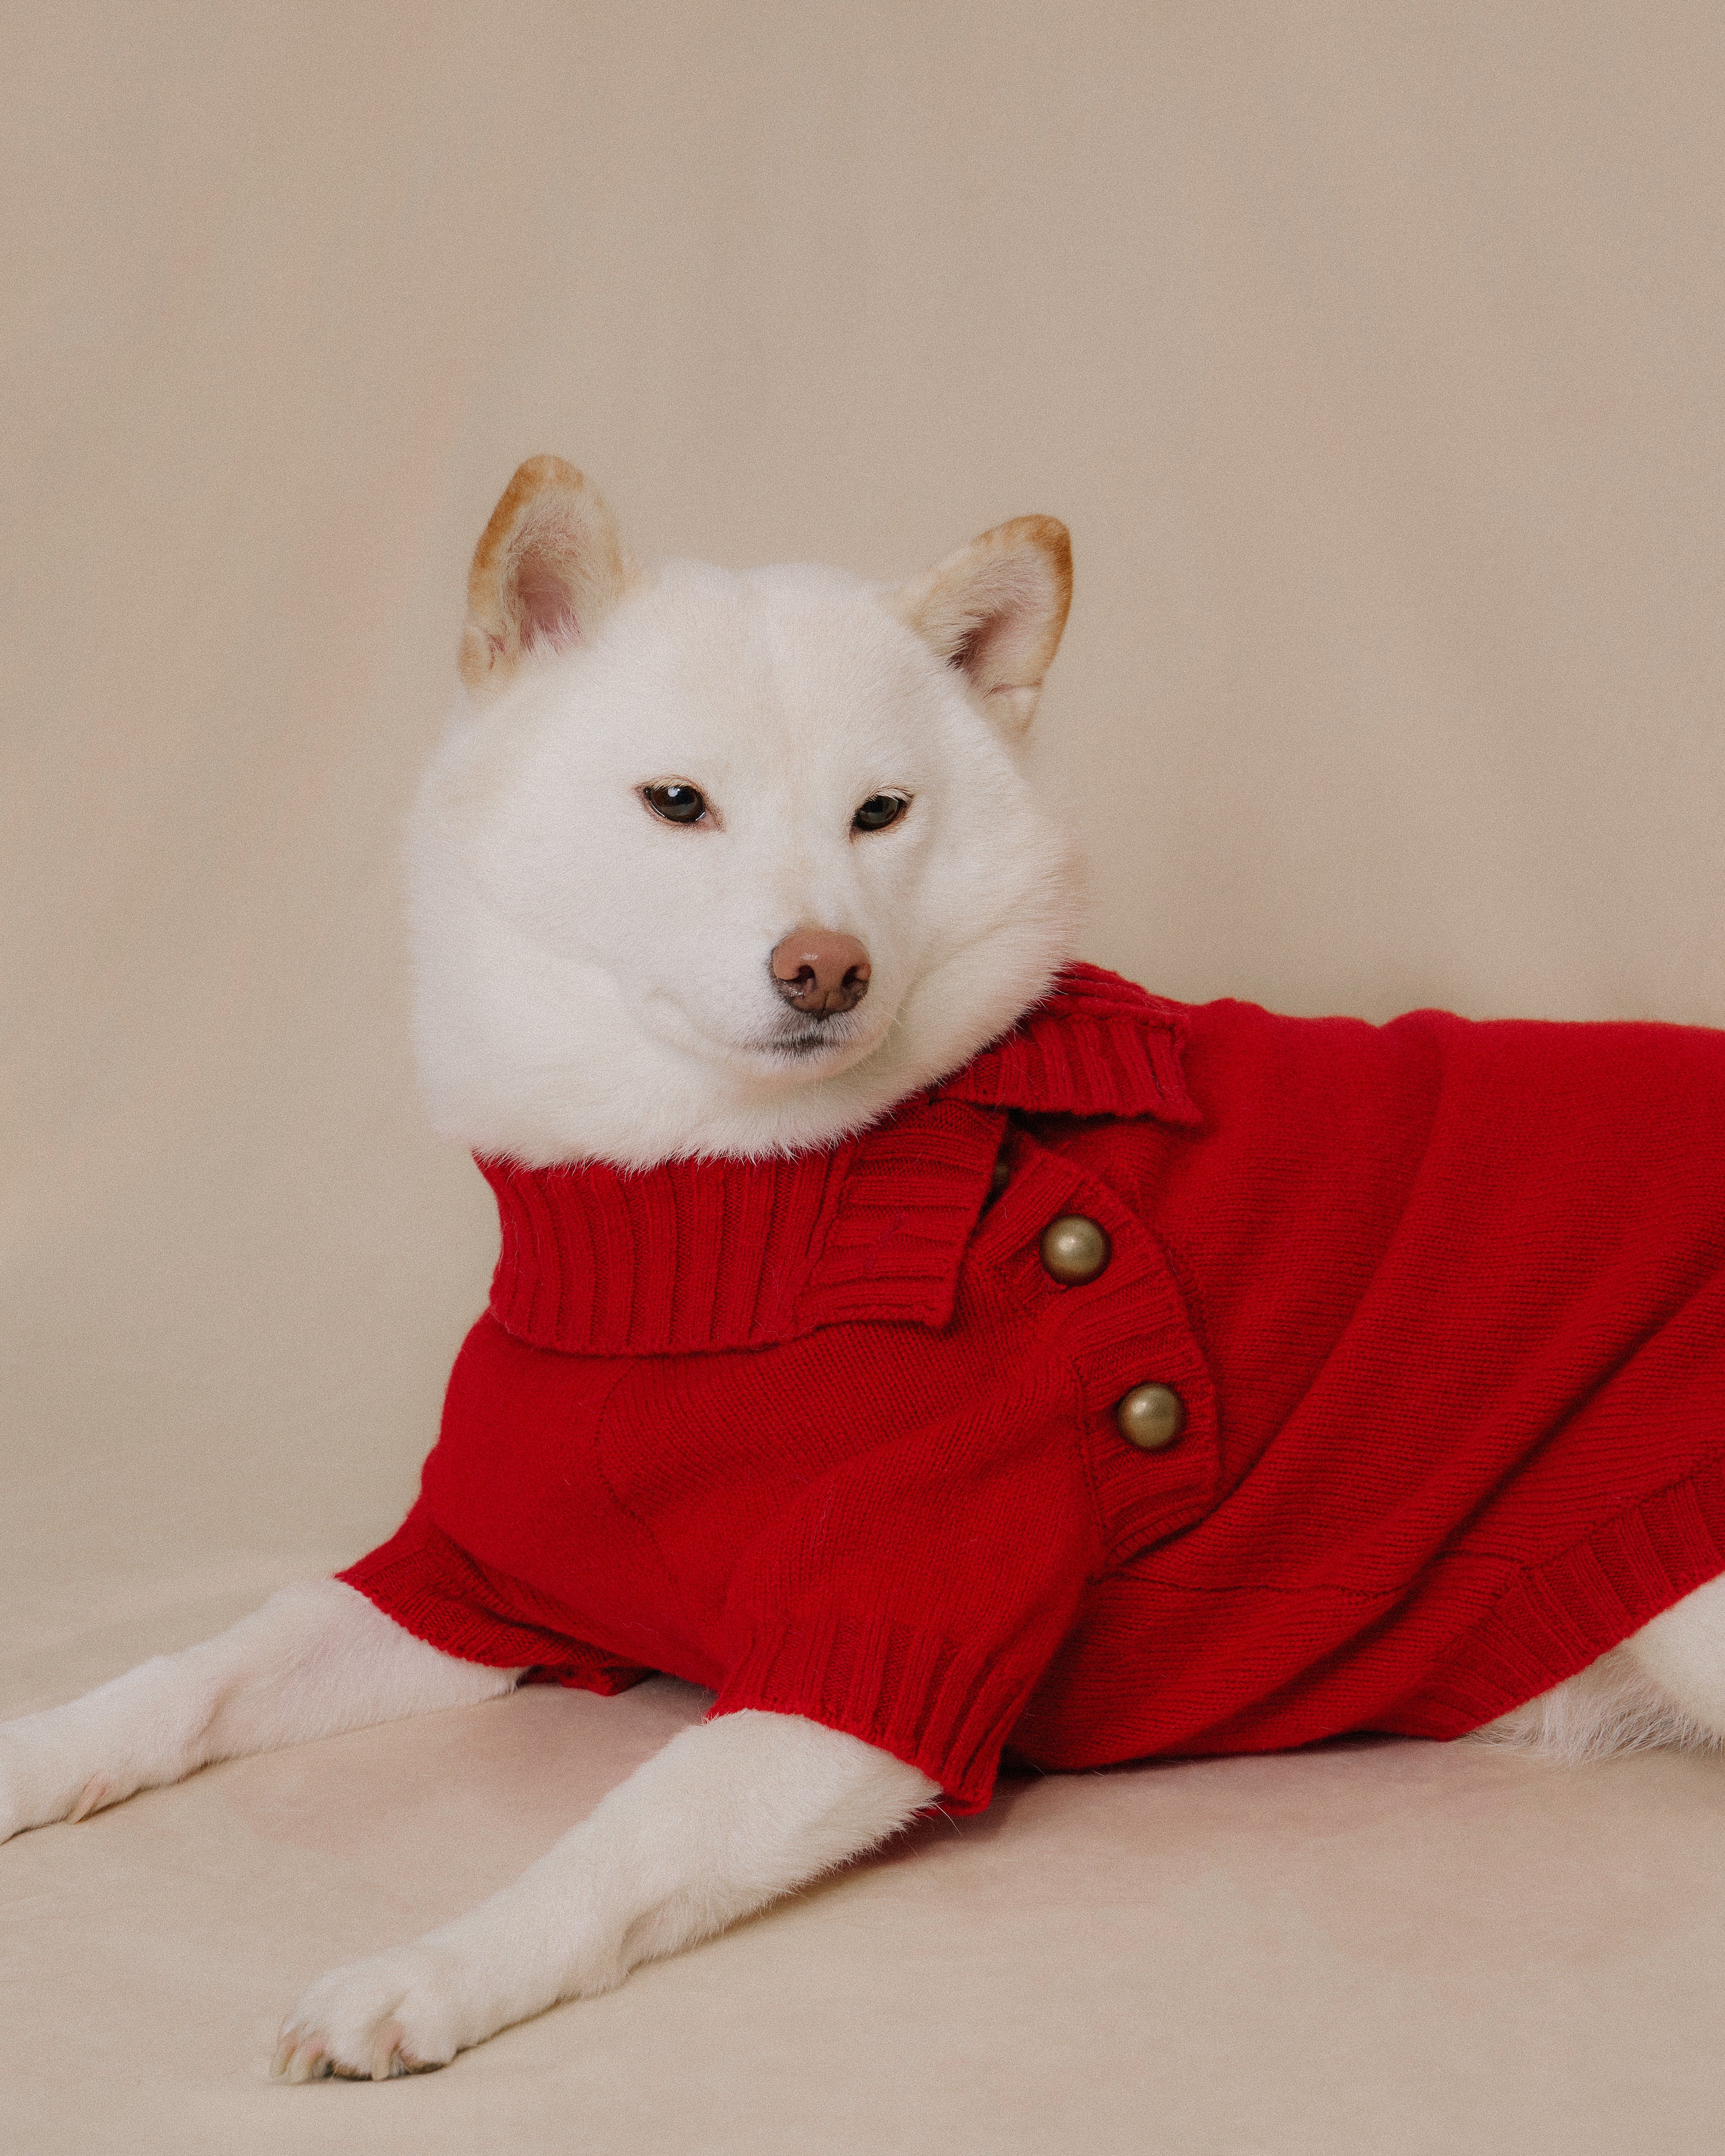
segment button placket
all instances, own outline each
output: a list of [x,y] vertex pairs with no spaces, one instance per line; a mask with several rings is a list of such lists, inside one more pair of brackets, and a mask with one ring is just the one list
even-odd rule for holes
[[[1077,1428],[1107,1546],[1118,1563],[1195,1522],[1213,1502],[1219,1472],[1214,1384],[1176,1280],[1152,1229],[1109,1186],[1081,1166],[1023,1132],[1016,1142],[1011,1185],[978,1225],[978,1255],[1039,1325],[1053,1324],[1057,1349],[1073,1371]],[[1108,1240],[1108,1262],[1086,1280],[1064,1284],[1045,1263],[1043,1242],[1056,1223],[1089,1222]],[[1124,1401],[1152,1385],[1159,1389],[1159,1413],[1137,1410],[1140,1434],[1168,1438],[1154,1446],[1132,1440],[1118,1417]]]

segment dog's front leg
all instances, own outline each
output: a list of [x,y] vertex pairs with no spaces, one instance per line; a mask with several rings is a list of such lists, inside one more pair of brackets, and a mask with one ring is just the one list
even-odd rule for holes
[[409,1944],[331,1973],[308,1989],[284,2027],[273,2071],[295,2082],[335,2074],[382,2079],[445,2063],[458,2051],[561,2000],[611,1989],[640,1961],[675,1953],[883,1840],[938,1794],[938,1785],[915,1768],[858,1739],[793,1716],[744,1710],[680,1733],[516,1880],[470,1912]]
[[287,1589],[223,1634],[179,1653],[154,1658],[69,1703],[0,1725],[0,1841],[23,1829],[86,1815],[148,1787],[174,1781],[215,1759],[246,1755],[429,1710],[470,1704],[510,1690],[521,1672],[461,1662],[404,1632],[353,1588],[327,1578]]

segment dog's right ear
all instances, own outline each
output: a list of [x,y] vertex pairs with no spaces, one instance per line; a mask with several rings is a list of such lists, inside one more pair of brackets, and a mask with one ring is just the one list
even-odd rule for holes
[[1051,516],[1029,515],[993,527],[950,555],[923,576],[887,596],[888,607],[965,679],[1009,738],[1023,735],[1034,714],[1043,679],[1055,654],[1067,617],[1072,586],[1071,548],[1066,526]]
[[567,647],[591,636],[598,622],[639,575],[601,497],[578,470],[555,456],[540,454],[521,465],[497,505],[475,549],[469,581],[468,613],[458,659],[462,679],[476,696],[495,694],[508,684],[529,654]]

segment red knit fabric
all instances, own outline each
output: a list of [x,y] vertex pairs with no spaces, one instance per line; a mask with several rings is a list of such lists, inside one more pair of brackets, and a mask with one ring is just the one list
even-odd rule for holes
[[[962,1810],[987,1803],[1004,1745],[1045,1768],[1082,1768],[1153,1754],[1274,1749],[1356,1729],[1455,1737],[1558,1682],[1725,1565],[1725,1033],[1651,1024],[1478,1024],[1425,1011],[1384,1025],[1281,1018],[1235,1002],[1180,1008],[1090,967],[1073,967],[1043,1006],[953,1078],[846,1144],[785,1160],[531,1170],[486,1160],[504,1229],[491,1304],[461,1349],[418,1502],[397,1536],[343,1575],[407,1628],[450,1653],[609,1692],[660,1669],[716,1689],[716,1712],[766,1707],[845,1729],[922,1767]],[[1061,1287],[1040,1262],[1044,1227],[1072,1212],[1104,1226],[1112,1255],[1093,1281]],[[1187,1425],[1166,1451],[1140,1453],[1118,1435],[1114,1404],[1146,1379],[1180,1394]]]

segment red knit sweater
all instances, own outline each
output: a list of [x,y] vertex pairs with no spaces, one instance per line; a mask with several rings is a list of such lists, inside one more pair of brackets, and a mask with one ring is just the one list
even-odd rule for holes
[[[988,1802],[1003,1746],[1045,1768],[1288,1746],[1354,1729],[1455,1737],[1567,1677],[1725,1565],[1725,1033],[1652,1024],[1481,1024],[1425,1011],[1386,1024],[1286,1019],[1235,1002],[1183,1009],[1083,965],[1008,1037],[855,1140],[782,1161],[684,1161],[644,1172],[481,1163],[500,1202],[503,1245],[490,1306],[461,1348],[419,1501],[395,1537],[342,1575],[406,1628],[449,1652],[608,1693],[662,1669],[717,1690],[717,1708],[791,1712],[855,1734],[924,1768],[961,1810]],[[1062,1286],[1040,1260],[1045,1226],[1072,1213],[1102,1225],[1112,1255],[1092,1281]],[[1165,1450],[1139,1451],[1116,1428],[1115,1403],[1144,1380],[1174,1389],[1187,1420]]]

